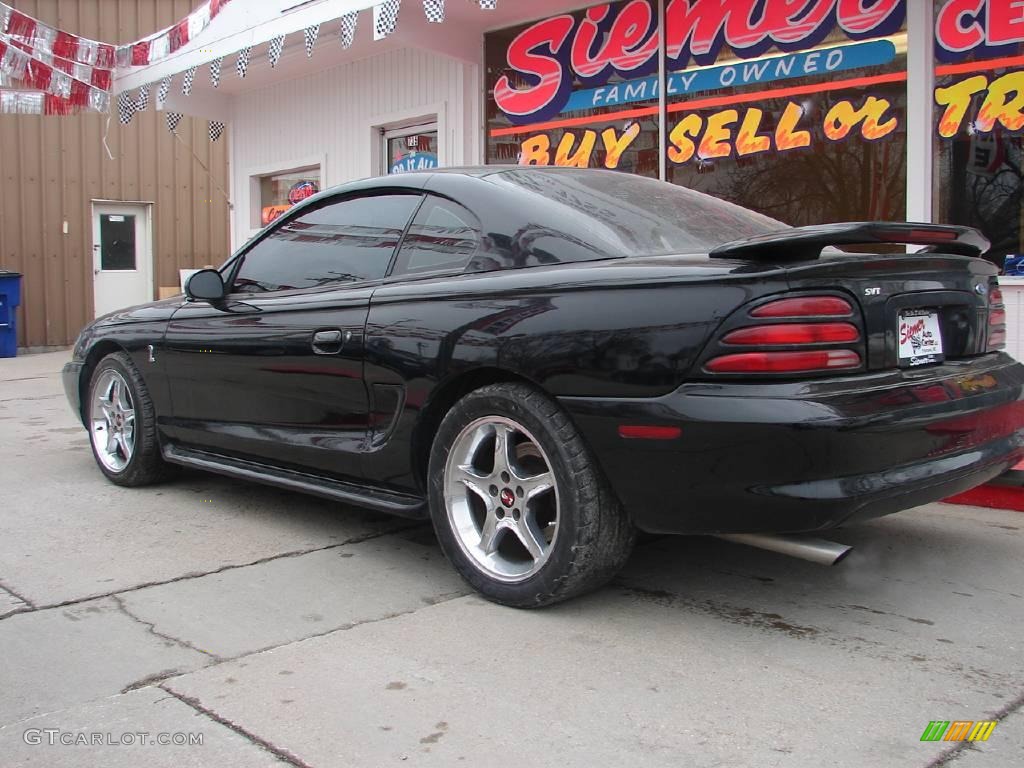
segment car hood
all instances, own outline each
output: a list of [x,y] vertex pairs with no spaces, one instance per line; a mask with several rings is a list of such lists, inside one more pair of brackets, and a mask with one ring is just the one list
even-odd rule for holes
[[93,324],[94,327],[104,327],[139,322],[149,322],[167,320],[180,308],[185,301],[184,295],[122,309],[98,318]]

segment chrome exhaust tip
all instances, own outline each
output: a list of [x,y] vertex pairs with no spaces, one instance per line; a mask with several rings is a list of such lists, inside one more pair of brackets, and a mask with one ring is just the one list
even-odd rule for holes
[[831,566],[840,562],[852,551],[852,547],[834,542],[805,536],[776,534],[716,534],[715,538],[767,550],[827,566]]

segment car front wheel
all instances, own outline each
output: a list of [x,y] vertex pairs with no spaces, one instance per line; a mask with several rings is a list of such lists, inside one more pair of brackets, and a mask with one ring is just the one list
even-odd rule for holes
[[465,580],[489,600],[516,607],[534,607],[561,601],[591,590],[609,581],[627,560],[635,538],[635,531],[573,424],[555,402],[530,386],[502,383],[477,390],[458,402],[441,424],[431,452],[429,493],[432,521],[445,554]]
[[170,467],[162,460],[156,434],[155,412],[143,379],[127,354],[120,352],[103,357],[92,373],[84,416],[89,430],[94,457],[104,475],[115,484],[132,487],[148,485],[163,479],[171,472]]

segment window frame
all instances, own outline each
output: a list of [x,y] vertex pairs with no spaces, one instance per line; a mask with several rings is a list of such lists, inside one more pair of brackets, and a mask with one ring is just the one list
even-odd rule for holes
[[[318,183],[321,193],[325,188],[325,176],[326,160],[325,156],[317,156],[295,165],[285,166],[278,164],[249,169],[248,176],[250,197],[247,224],[249,233],[259,232],[271,224],[262,224],[263,201],[262,196],[262,184],[265,179],[288,174],[315,171],[318,178]],[[285,214],[281,214],[272,224],[282,219]]]
[[[479,216],[468,207],[450,197],[424,189],[423,198],[409,222],[393,255],[386,277],[389,282],[398,282],[404,280],[413,280],[465,274],[468,268],[478,254],[483,240],[483,226]],[[410,231],[424,207],[431,201],[445,202],[453,205],[469,214],[474,219],[476,235],[476,247],[474,252],[462,267],[442,268],[428,271],[416,272],[395,272],[399,265],[399,258],[409,236]]]
[[[245,245],[221,270],[226,288],[226,295],[234,297],[244,296],[248,297],[277,296],[293,293],[317,290],[339,290],[381,282],[388,279],[398,254],[405,241],[406,236],[428,193],[424,190],[413,189],[406,187],[383,187],[335,194],[319,199],[314,198],[295,207],[263,229],[253,240]],[[250,252],[261,244],[275,232],[300,217],[313,211],[357,199],[381,196],[410,196],[419,198],[404,228],[389,262],[385,273],[382,277],[355,281],[316,288],[292,288],[275,291],[266,291],[253,294],[236,292],[233,287],[240,270]]]

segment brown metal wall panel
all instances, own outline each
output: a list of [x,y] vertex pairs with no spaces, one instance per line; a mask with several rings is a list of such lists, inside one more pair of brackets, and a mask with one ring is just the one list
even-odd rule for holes
[[[154,297],[158,286],[177,286],[179,269],[221,263],[229,252],[229,205],[216,186],[228,189],[228,137],[211,145],[206,120],[183,118],[176,137],[167,131],[164,113],[155,112],[153,93],[149,110],[124,127],[112,116],[90,114],[66,117],[0,116],[0,267],[23,272],[23,299],[19,314],[18,346],[36,347],[69,345],[93,315],[92,199],[153,202]],[[95,39],[121,44],[145,36],[182,18],[193,9],[193,0],[12,0],[15,8],[55,26]],[[103,142],[105,134],[113,159],[107,157]]]

